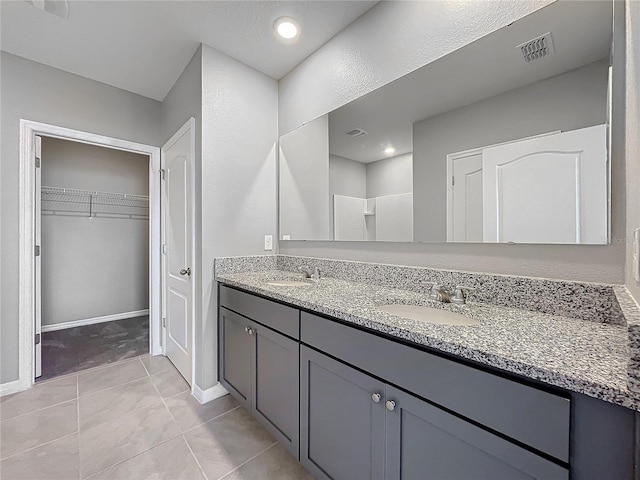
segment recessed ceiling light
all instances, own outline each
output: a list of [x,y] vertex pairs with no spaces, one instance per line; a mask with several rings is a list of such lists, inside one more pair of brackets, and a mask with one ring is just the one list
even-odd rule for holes
[[290,17],[279,17],[274,23],[274,31],[280,39],[287,41],[292,41],[297,38],[299,33],[300,29],[298,22],[294,19]]
[[386,148],[385,147],[384,153],[388,155],[395,153],[395,148],[390,146]]

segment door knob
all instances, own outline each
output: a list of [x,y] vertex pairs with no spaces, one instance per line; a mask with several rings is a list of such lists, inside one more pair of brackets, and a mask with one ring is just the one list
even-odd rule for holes
[[381,394],[377,393],[373,393],[371,396],[373,402],[377,404],[378,403],[380,402],[381,398]]
[[386,409],[390,411],[394,411],[396,406],[396,405],[395,401],[391,400],[390,400],[385,403]]
[[184,275],[189,276],[191,275],[191,269],[189,268],[184,269],[184,268],[179,271],[180,275]]

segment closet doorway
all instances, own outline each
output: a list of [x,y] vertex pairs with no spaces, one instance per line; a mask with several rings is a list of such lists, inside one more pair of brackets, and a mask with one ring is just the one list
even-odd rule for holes
[[149,156],[100,146],[43,136],[39,137],[40,165],[36,172],[40,196],[40,217],[36,219],[36,242],[41,248],[36,260],[36,289],[39,286],[41,338],[38,345],[41,360],[36,362],[36,380],[43,380],[139,356],[149,352]]
[[[29,388],[42,373],[49,377],[119,360],[140,353],[162,354],[160,249],[161,231],[160,204],[160,148],[40,123],[21,120],[20,283],[20,348],[19,389]],[[42,359],[42,355],[50,355],[56,349],[78,348],[79,365],[51,364],[51,358]],[[86,339],[75,339],[77,346],[63,345],[61,338],[54,338],[48,346],[43,340],[50,334],[72,333],[75,329],[81,337],[86,328]],[[100,335],[112,338],[114,351],[110,351],[109,344]]]

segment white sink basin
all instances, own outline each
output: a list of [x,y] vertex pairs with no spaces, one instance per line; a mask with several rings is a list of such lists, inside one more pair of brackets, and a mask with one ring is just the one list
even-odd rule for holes
[[447,310],[423,306],[411,305],[394,304],[379,306],[378,308],[383,311],[397,316],[427,323],[447,325],[476,325],[480,323],[478,320],[456,313]]
[[311,283],[300,280],[275,280],[273,281],[267,282],[268,285],[276,286],[299,287],[303,287],[301,286],[307,287],[312,285]]

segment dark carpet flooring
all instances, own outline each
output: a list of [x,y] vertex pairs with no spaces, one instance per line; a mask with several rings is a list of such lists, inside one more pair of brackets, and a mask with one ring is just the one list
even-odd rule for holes
[[40,381],[94,367],[149,353],[149,316],[132,318],[42,333],[42,376],[36,380]]

